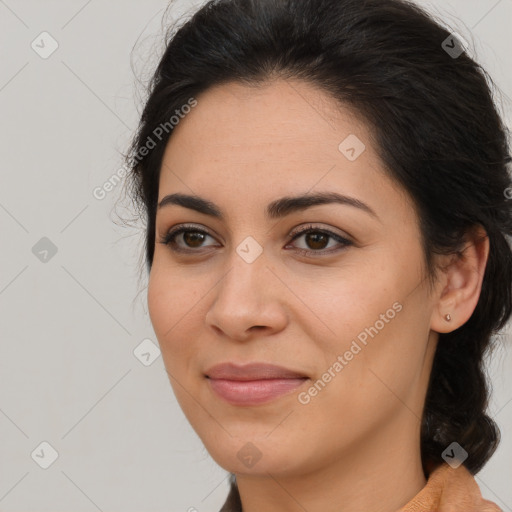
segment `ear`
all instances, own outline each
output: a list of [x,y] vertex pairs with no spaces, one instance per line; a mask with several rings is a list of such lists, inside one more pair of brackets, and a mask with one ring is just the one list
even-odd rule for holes
[[[464,324],[471,316],[478,302],[489,252],[489,240],[484,227],[478,226],[468,232],[465,238],[465,245],[461,252],[447,256],[442,256],[441,269],[439,273],[437,292],[437,301],[434,305],[431,320],[431,329],[439,333],[451,332]],[[449,321],[445,318],[447,314],[451,317]]]

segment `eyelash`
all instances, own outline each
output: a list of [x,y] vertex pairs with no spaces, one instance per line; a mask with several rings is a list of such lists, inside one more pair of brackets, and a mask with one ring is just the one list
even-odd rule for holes
[[[309,225],[291,234],[292,238],[289,242],[292,242],[301,236],[312,233],[320,233],[326,235],[341,244],[343,247],[333,250],[332,248],[328,250],[315,250],[297,249],[303,256],[311,256],[316,257],[324,255],[330,255],[338,252],[354,244],[351,241],[331,231],[321,228],[317,228],[312,225]],[[214,238],[211,234],[204,230],[191,225],[183,225],[168,232],[160,242],[169,247],[173,252],[188,253],[196,253],[200,250],[176,248],[176,240],[177,236],[183,233],[190,232],[203,234]]]

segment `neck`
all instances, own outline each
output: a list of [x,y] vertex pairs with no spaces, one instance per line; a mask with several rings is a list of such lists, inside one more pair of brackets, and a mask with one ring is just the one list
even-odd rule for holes
[[404,425],[404,418],[390,422],[384,432],[380,424],[378,440],[374,434],[367,436],[357,445],[351,445],[350,451],[337,456],[320,467],[311,468],[307,473],[290,470],[286,473],[270,472],[265,471],[263,475],[237,475],[237,483],[242,503],[243,512],[259,512],[263,509],[267,512],[359,512],[364,509],[374,512],[395,512],[413,498],[427,483],[422,467],[419,446],[419,426],[417,418],[409,412],[408,425]]

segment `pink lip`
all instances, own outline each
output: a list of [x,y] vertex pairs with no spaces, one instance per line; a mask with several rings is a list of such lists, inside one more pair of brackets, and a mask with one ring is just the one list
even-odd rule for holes
[[252,363],[241,366],[231,363],[225,363],[214,366],[205,372],[213,391],[228,402],[234,405],[256,405],[270,401],[290,392],[304,383],[309,377],[297,372],[279,366],[262,363]]

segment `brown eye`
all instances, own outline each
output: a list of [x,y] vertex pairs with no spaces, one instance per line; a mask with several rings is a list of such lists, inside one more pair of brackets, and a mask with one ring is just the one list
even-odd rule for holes
[[305,239],[306,243],[309,247],[313,249],[318,250],[324,249],[328,242],[329,236],[323,233],[315,232],[310,232],[305,235]]
[[[338,252],[353,244],[351,241],[329,230],[309,226],[293,234],[292,242],[300,238],[304,239],[305,247],[298,247],[294,244],[290,247],[295,247],[301,254],[309,256],[316,256],[329,255],[333,253]],[[168,246],[173,251],[187,253],[199,253],[200,249],[208,247],[215,247],[216,243],[204,245],[208,237],[214,240],[216,239],[206,231],[193,226],[180,226],[168,232],[161,242],[161,243]]]
[[203,245],[205,241],[208,237],[213,238],[208,232],[193,226],[181,226],[169,232],[161,241],[161,243],[168,246],[173,250],[178,251],[176,252],[198,249],[204,247],[208,247],[208,245]]
[[[299,251],[306,255],[319,256],[340,251],[353,244],[351,241],[331,231],[314,227],[310,225],[307,228],[295,233],[292,238],[292,242],[300,238],[304,238],[305,247],[298,247]],[[332,240],[333,244],[329,247],[329,241]]]
[[200,232],[194,231],[185,231],[187,232],[183,232],[183,239],[186,245],[192,247],[197,247],[201,245],[204,241],[205,237],[205,234]]

